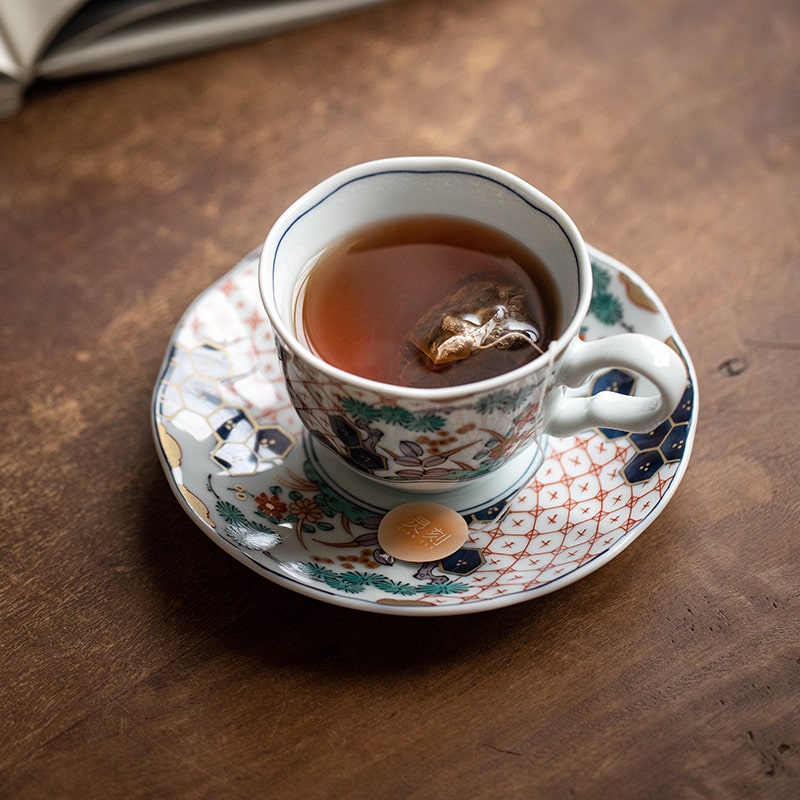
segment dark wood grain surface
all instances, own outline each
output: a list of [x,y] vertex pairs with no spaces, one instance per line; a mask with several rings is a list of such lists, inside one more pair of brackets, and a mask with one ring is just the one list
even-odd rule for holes
[[[794,798],[800,794],[800,556],[797,417],[800,364],[800,7],[795,0],[696,2],[406,0],[238,47],[126,73],[33,87],[20,114],[0,122],[0,380],[2,537],[0,543],[0,797],[528,798]],[[170,334],[191,300],[260,243],[276,216],[305,189],[339,168],[375,157],[414,153],[460,155],[493,162],[536,184],[567,209],[588,241],[636,269],[661,296],[697,367],[701,410],[694,452],[684,483],[659,519],[619,557],[585,579],[536,601],[466,618],[398,618],[345,610],[301,597],[245,569],[207,539],[178,506],[165,480],[150,434],[149,399]]]

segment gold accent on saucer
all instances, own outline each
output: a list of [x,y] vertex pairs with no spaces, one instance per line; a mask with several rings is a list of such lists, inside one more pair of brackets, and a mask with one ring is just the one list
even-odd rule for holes
[[665,341],[665,344],[671,348],[675,353],[685,361],[678,345],[673,336],[669,336]]
[[203,521],[211,527],[216,528],[215,524],[212,520],[207,506],[182,483],[178,487],[187,504]]
[[628,276],[621,272],[619,276],[626,288],[627,295],[630,301],[637,306],[653,313],[658,313],[658,308],[650,296],[645,291],[641,285],[634,281]]
[[180,446],[176,439],[169,433],[163,423],[158,423],[157,428],[157,432],[166,458],[169,465],[173,469],[181,465],[181,451]]

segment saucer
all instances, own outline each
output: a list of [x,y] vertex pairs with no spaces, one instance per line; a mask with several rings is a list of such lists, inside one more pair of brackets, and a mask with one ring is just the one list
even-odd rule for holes
[[[249,254],[229,273],[201,294],[187,310],[173,334],[153,395],[152,418],[156,446],[170,486],[189,517],[226,552],[275,583],[321,601],[357,609],[396,615],[447,615],[477,612],[526,601],[569,585],[604,565],[632,543],[656,518],[675,493],[688,464],[696,425],[696,375],[690,359],[658,297],[632,270],[590,246],[594,285],[592,303],[580,335],[587,340],[633,330],[667,342],[685,361],[689,377],[682,400],[670,418],[648,434],[633,434],[611,429],[597,429],[561,439],[550,436],[542,453],[528,456],[538,469],[498,488],[479,503],[463,502],[458,509],[470,523],[468,539],[461,550],[439,561],[419,564],[396,561],[379,549],[376,529],[383,515],[398,499],[376,490],[363,497],[345,489],[304,430],[289,400],[268,321],[261,305],[257,282],[258,250]],[[574,393],[591,394],[604,390],[648,394],[646,382],[618,369],[599,374]]]

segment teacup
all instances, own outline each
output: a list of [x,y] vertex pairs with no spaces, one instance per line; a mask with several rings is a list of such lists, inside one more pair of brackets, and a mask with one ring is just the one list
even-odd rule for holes
[[[529,475],[540,463],[546,436],[564,437],[598,427],[646,433],[670,416],[680,399],[688,379],[683,362],[668,345],[642,334],[626,333],[587,343],[578,337],[592,297],[592,274],[586,246],[575,224],[555,202],[519,178],[497,167],[466,159],[447,157],[398,157],[361,164],[342,171],[312,188],[285,211],[270,230],[260,254],[259,288],[275,337],[289,394],[302,423],[309,429],[319,466],[336,481],[348,487],[357,476],[361,487],[376,486],[381,491],[472,494],[484,477],[494,479],[478,493],[486,501],[503,488]],[[298,293],[305,276],[320,254],[347,234],[379,221],[425,214],[454,216],[486,224],[507,234],[537,254],[549,270],[559,297],[563,317],[559,332],[544,353],[522,367],[476,383],[428,389],[379,383],[344,371],[322,360],[304,343],[295,326]],[[629,396],[605,391],[590,397],[572,396],[565,388],[581,386],[594,372],[619,367],[644,377],[653,390],[648,396]]]

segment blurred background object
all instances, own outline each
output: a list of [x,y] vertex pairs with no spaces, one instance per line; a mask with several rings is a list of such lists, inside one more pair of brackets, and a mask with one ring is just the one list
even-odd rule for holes
[[247,40],[381,2],[385,0],[157,0],[0,0],[0,116],[12,115],[22,104],[26,87],[39,78],[61,78],[132,67]]

